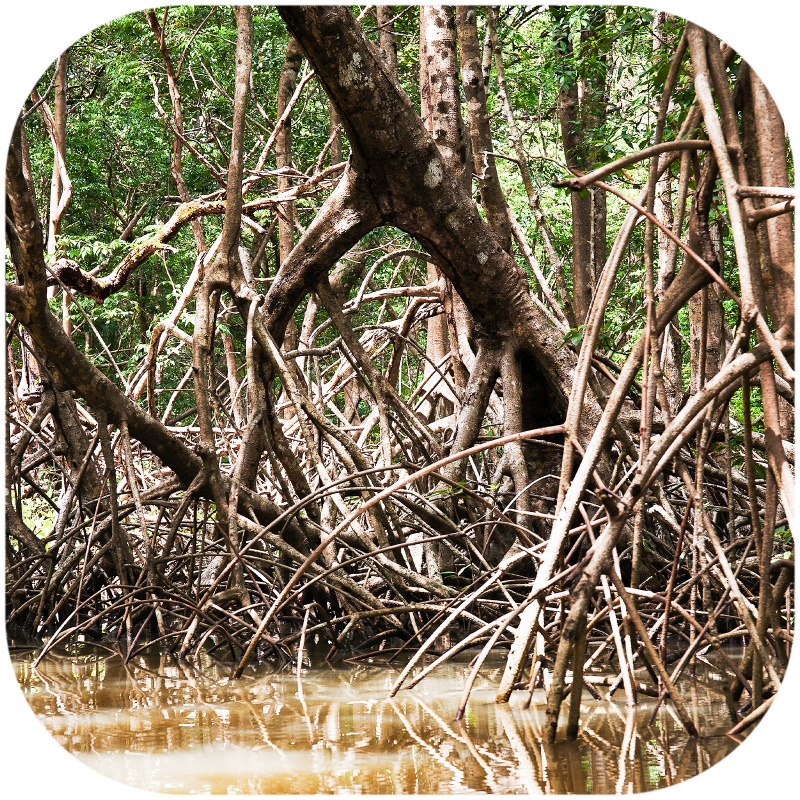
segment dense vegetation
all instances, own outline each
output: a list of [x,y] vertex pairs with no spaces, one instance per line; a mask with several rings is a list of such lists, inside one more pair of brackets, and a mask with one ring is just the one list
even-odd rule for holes
[[[132,15],[105,25],[70,47],[37,83],[14,131],[7,164],[7,474],[7,622],[10,635],[62,643],[89,640],[132,656],[146,647],[169,647],[182,659],[204,650],[245,670],[255,659],[298,660],[315,641],[328,655],[413,654],[393,692],[427,652],[445,659],[467,646],[481,646],[472,678],[490,651],[509,647],[497,699],[545,685],[551,738],[569,692],[568,737],[577,734],[585,673],[611,663],[630,703],[641,693],[670,698],[689,733],[698,733],[673,684],[699,651],[714,647],[729,666],[731,725],[757,719],[779,687],[792,641],[793,573],[794,275],[792,166],[780,115],[758,76],[733,50],[701,28],[661,13],[626,7],[377,7],[349,11],[342,7],[176,7]],[[723,645],[745,640],[744,655],[733,659]],[[647,667],[650,684],[634,676],[639,663]]]

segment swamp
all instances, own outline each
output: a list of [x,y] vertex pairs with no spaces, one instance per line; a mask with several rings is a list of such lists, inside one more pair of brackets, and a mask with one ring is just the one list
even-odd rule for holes
[[128,786],[175,794],[621,794],[677,785],[719,763],[756,730],[786,679],[794,628],[794,169],[782,114],[755,69],[715,33],[669,13],[630,6],[192,6],[144,9],[101,25],[65,49],[28,93],[10,137],[5,169],[5,623],[14,674],[24,699],[50,736],[83,764]]

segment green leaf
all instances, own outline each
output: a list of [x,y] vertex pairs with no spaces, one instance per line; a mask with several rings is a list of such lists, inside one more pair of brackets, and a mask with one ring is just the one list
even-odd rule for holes
[[562,340],[562,344],[568,344],[576,347],[580,346],[582,342],[585,325],[581,325],[576,328],[569,330],[564,336]]

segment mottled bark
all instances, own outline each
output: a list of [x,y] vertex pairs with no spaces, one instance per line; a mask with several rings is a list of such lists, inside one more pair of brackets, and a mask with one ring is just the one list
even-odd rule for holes
[[[420,114],[426,129],[433,135],[438,125],[440,129],[438,148],[446,162],[454,168],[459,169],[452,156],[458,130],[454,125],[454,113],[457,109],[450,94],[444,114],[432,102],[438,95],[438,86],[432,86],[432,82],[446,88],[448,84],[447,66],[448,54],[446,49],[447,15],[443,7],[420,6],[420,49],[419,54]],[[440,363],[449,349],[448,326],[447,316],[443,313],[428,318],[426,325],[426,361],[424,367],[424,379],[429,380],[434,372],[434,365]],[[434,264],[429,262],[427,266],[427,283],[441,282],[442,291],[447,292],[446,280]],[[420,410],[424,417],[435,419],[437,415],[437,395],[433,394]],[[437,37],[440,47],[444,45],[443,62],[436,51]],[[383,45],[380,53],[388,63]],[[396,59],[393,67],[396,74]],[[446,29],[439,29],[443,23]]]
[[469,142],[468,134],[461,118],[455,22],[452,8],[445,6],[420,6],[420,65],[421,115],[425,128],[431,135],[444,161],[464,187],[469,188],[471,182]]
[[512,237],[505,195],[499,181],[495,160],[487,104],[487,96],[481,64],[482,50],[477,37],[477,19],[475,7],[457,6],[456,11],[456,23],[460,48],[461,76],[468,116],[474,169],[480,192],[481,201],[489,225],[504,250],[511,253]]
[[397,76],[397,45],[394,30],[394,12],[392,6],[376,6],[376,18],[379,30],[379,41],[380,53],[391,74]]
[[334,164],[341,163],[343,158],[340,128],[340,120],[337,112],[335,106],[330,105],[330,134],[332,138],[332,142],[330,151],[331,163]]

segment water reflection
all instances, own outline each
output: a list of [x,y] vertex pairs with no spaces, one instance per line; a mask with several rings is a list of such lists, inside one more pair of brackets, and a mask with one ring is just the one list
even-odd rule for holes
[[385,698],[400,668],[379,664],[307,669],[299,682],[295,673],[256,671],[236,681],[230,679],[231,668],[206,659],[190,668],[162,655],[125,664],[117,657],[52,655],[32,669],[33,656],[16,660],[17,677],[30,705],[56,740],[88,766],[113,778],[144,789],[174,793],[539,793],[630,793],[659,788],[685,780],[723,759],[737,744],[723,733],[731,725],[719,687],[724,676],[709,670],[680,686],[704,738],[691,741],[667,703],[647,727],[654,700],[629,710],[620,702],[596,701],[584,693],[581,734],[577,742],[548,744],[543,740],[544,693],[535,693],[530,709],[522,709],[523,693],[516,693],[508,707],[492,703],[501,664],[485,669],[463,721],[453,722],[467,671],[466,664],[446,665],[409,692]]

